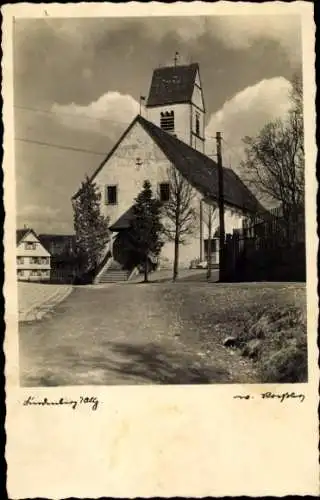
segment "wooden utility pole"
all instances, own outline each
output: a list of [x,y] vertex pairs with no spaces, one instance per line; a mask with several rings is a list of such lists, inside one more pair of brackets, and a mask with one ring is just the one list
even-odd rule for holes
[[221,133],[217,132],[216,136],[217,152],[218,176],[218,182],[219,194],[218,198],[219,204],[219,280],[223,281],[225,273],[224,274],[225,266],[225,254],[224,250],[225,246],[225,235],[224,212],[224,193],[223,170],[222,162],[221,141]]
[[203,259],[203,200],[200,200],[200,263]]
[[211,246],[212,240],[212,209],[211,205],[207,205],[208,219],[208,238],[207,259],[207,280],[211,280],[212,270],[212,250]]

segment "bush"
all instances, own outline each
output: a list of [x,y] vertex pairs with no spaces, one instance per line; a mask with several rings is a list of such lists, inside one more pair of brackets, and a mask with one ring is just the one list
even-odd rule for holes
[[260,367],[260,372],[262,376],[262,382],[267,383],[290,383],[307,382],[307,353],[306,349],[293,345],[288,344],[288,345],[281,349],[277,352],[273,352],[261,360]]

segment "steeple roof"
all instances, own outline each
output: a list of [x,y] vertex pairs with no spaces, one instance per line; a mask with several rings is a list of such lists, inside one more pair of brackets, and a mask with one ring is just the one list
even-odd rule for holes
[[199,67],[198,63],[193,63],[189,65],[175,66],[159,68],[154,70],[146,106],[149,107],[191,102],[196,76]]

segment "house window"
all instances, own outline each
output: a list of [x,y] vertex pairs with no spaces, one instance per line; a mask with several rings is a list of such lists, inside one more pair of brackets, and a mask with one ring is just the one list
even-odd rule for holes
[[24,270],[18,270],[18,276],[24,276]]
[[197,136],[200,136],[200,114],[197,112],[196,111],[195,118],[195,132]]
[[24,258],[22,257],[17,257],[17,264],[24,264]]
[[36,248],[36,243],[34,242],[25,242],[25,249],[28,250],[35,250]]
[[31,273],[32,276],[41,276],[41,271],[39,270],[32,270]]
[[174,122],[174,112],[173,110],[171,111],[161,112],[160,117],[160,128],[168,132],[173,132],[174,130],[175,123]]
[[169,201],[170,197],[170,188],[169,183],[162,183],[159,185],[160,191],[160,200],[161,202],[165,202]]
[[116,205],[117,203],[117,186],[115,185],[108,185],[110,186],[106,186],[105,199],[105,203],[109,205]]

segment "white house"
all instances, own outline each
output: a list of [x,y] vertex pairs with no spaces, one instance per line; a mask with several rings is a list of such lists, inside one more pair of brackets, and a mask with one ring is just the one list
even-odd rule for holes
[[[180,266],[187,267],[193,259],[204,260],[206,252],[208,236],[207,212],[209,204],[217,205],[218,195],[218,167],[215,161],[205,155],[205,108],[198,64],[160,68],[154,71],[145,110],[132,121],[119,140],[91,178],[101,190],[101,210],[111,221],[110,229],[114,232],[113,242],[117,242],[117,236],[128,228],[132,219],[131,207],[145,180],[149,180],[162,202],[166,201],[170,195],[169,172],[171,168],[177,169],[194,189],[194,201],[197,214],[196,229],[187,243],[180,248]],[[258,201],[232,169],[224,168],[225,233],[241,227],[244,218],[250,214],[255,213],[261,208]],[[172,265],[174,248],[172,242],[167,242],[162,249],[161,256],[162,262]],[[217,264],[219,253],[217,238],[213,242],[213,251]],[[217,209],[212,228],[213,234],[218,228],[219,219]],[[119,261],[119,247],[115,253],[113,250],[113,258]]]
[[50,270],[51,266],[50,261],[50,254],[43,246],[35,232],[31,229],[21,229],[16,231],[16,250],[17,272],[17,278],[21,281],[45,281],[50,279]]

